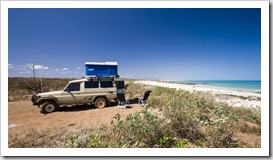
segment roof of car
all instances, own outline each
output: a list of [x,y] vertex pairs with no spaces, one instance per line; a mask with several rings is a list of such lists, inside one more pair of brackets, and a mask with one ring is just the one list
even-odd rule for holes
[[83,78],[85,79],[80,79],[69,81],[72,82],[79,82],[88,81],[88,79],[87,79]]

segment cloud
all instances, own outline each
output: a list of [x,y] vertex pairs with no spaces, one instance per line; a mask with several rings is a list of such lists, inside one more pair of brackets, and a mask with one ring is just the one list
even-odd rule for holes
[[13,65],[12,64],[8,64],[8,69],[12,69],[13,67]]
[[82,69],[82,67],[78,67],[75,69]]
[[34,69],[39,70],[46,70],[50,68],[48,67],[47,67],[40,65],[36,65],[35,64]]
[[13,70],[20,71],[25,71],[29,69],[29,68],[33,68],[30,66],[33,64],[28,64],[24,65],[17,65],[13,67],[15,69]]
[[33,72],[29,71],[20,71],[17,73],[22,74],[29,74]]
[[61,70],[65,71],[69,69],[68,68],[64,68]]
[[[46,67],[42,65],[36,65],[35,63],[34,68],[36,70],[46,70],[50,68],[48,67]],[[23,67],[25,68],[29,67],[31,70],[33,68],[33,64],[28,64]]]

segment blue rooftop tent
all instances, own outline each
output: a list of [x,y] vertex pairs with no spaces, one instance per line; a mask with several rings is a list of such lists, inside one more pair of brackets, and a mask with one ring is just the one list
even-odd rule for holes
[[119,77],[118,72],[118,63],[116,62],[86,62],[85,65],[86,75],[84,75],[88,78],[97,77]]

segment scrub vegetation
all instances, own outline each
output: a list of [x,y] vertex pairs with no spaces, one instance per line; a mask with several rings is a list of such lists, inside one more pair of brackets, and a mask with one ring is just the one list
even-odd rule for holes
[[[130,148],[220,148],[257,148],[261,147],[260,136],[261,138],[261,112],[260,108],[232,107],[225,103],[216,102],[213,96],[208,93],[200,92],[191,92],[162,87],[155,87],[134,83],[134,80],[127,80],[128,88],[126,95],[132,101],[149,89],[152,90],[149,100],[149,105],[143,107],[142,111],[131,114],[122,119],[118,113],[113,117],[110,126],[101,126],[99,125],[95,128],[81,128],[65,133],[60,130],[60,134],[50,135],[46,130],[38,132],[33,130],[29,130],[25,137],[9,136],[9,147],[35,147],[46,147],[61,148],[65,147],[78,148],[119,148],[123,147]],[[24,86],[20,86],[20,81],[15,78],[9,78],[9,97],[13,97],[16,95],[29,95],[29,91]],[[44,81],[44,91],[50,91],[64,88],[69,79],[49,79]],[[260,140],[254,143],[249,141],[254,136]],[[55,84],[57,80],[60,84]],[[19,96],[17,99],[23,98]]]
[[[8,79],[8,96],[10,101],[17,100],[29,100],[30,96],[35,92],[36,92],[40,93],[41,91],[45,92],[61,90],[66,86],[69,81],[73,80],[75,79],[67,78],[62,78],[64,79],[56,78],[42,78],[42,82],[39,77],[35,79],[35,83],[33,78],[12,77],[11,77],[9,78]],[[42,88],[41,86],[42,83]]]

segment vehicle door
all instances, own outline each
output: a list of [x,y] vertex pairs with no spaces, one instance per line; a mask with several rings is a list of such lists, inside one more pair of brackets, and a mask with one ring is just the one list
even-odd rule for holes
[[81,86],[83,82],[73,82],[69,84],[64,90],[62,94],[62,103],[65,104],[80,104],[82,101],[82,95]]
[[[125,93],[126,89],[125,90],[125,85],[124,80],[115,80],[115,82],[116,88],[118,93]],[[126,87],[127,89],[127,86]]]
[[102,93],[99,87],[99,83],[98,80],[93,80],[91,81],[85,81],[84,83],[82,95],[82,99],[83,103],[88,103],[93,102],[94,98],[101,95],[104,95],[103,91]]

